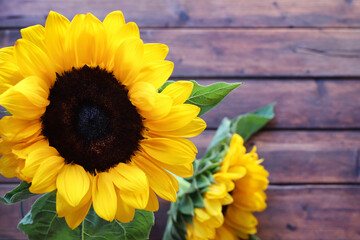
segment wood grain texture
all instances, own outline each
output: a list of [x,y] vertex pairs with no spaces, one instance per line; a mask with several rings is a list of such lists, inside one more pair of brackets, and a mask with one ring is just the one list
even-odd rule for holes
[[[301,183],[359,183],[360,179],[359,175],[360,131],[264,131],[259,133],[250,139],[247,144],[248,146],[247,150],[250,151],[253,145],[257,146],[258,157],[266,159],[263,164],[270,174],[270,182],[274,184]],[[198,158],[202,156],[213,137],[215,131],[205,131],[203,134],[193,139],[199,151]]]
[[[338,240],[356,240],[360,239],[360,233],[358,229],[358,223],[360,220],[360,207],[359,203],[360,195],[360,186],[306,186],[302,185],[300,186],[270,186],[266,193],[268,197],[267,201],[268,207],[264,212],[256,213],[259,222],[258,229],[258,235],[261,239],[268,240],[304,240],[315,239]],[[155,226],[150,239],[155,240],[159,240],[166,225],[165,217],[163,214],[164,210],[155,214],[158,220]],[[161,209],[168,209],[170,204],[161,200]]]
[[[13,204],[11,205],[7,205],[0,203],[0,240],[23,240],[27,239],[26,235],[16,227],[22,218],[21,213],[21,208],[20,203]],[[3,196],[9,191],[17,186],[16,184],[0,184],[0,195]],[[35,197],[29,199],[24,202],[24,213],[26,214],[31,208],[32,203],[36,200]]]
[[[248,76],[295,77],[342,77],[360,77],[360,69],[358,65],[360,54],[358,46],[358,39],[360,39],[360,30],[356,29],[328,30],[312,30],[262,29],[184,29],[171,29],[165,30],[153,29],[151,30],[142,30],[141,35],[144,42],[159,42],[167,44],[170,48],[170,52],[167,58],[175,63],[173,77],[244,77]],[[0,47],[11,46],[20,36],[20,32],[16,30],[1,30],[0,35]]]
[[360,128],[360,99],[356,96],[360,96],[360,81],[338,80],[269,80],[256,79],[252,80],[247,79],[229,80],[215,79],[217,80],[199,80],[199,84],[208,85],[219,81],[232,82],[243,82],[243,84],[231,93],[217,106],[211,111],[202,116],[207,123],[208,127],[213,129],[217,128],[223,118],[227,117],[231,119],[241,114],[250,112],[267,105],[273,102],[277,103],[275,108],[276,118],[266,127],[271,129],[298,128],[314,129],[323,128],[331,128],[335,129],[350,128]]
[[83,0],[66,1],[54,0],[14,0],[8,1],[2,0],[0,11],[0,27],[11,27],[26,26],[30,24],[43,24],[50,9],[59,12],[71,19],[75,14],[90,12],[102,19],[110,12],[116,10],[123,10],[127,20],[134,21],[143,27],[360,27],[360,3],[356,1],[333,0],[327,1],[316,1],[306,0],[302,1],[286,0],[265,0],[261,1],[229,0],[218,1],[214,0],[200,0],[196,1],[186,0],[155,0],[151,1],[145,0],[134,1],[116,0],[99,1]]
[[[256,214],[259,221],[259,235],[262,239],[271,240],[301,240],[316,239],[339,240],[355,240],[360,239],[360,234],[358,230],[358,223],[360,220],[360,206],[357,201],[360,197],[360,186],[307,186],[301,185],[299,186],[270,186],[266,193],[268,196],[268,207],[266,211],[261,213]],[[0,204],[0,223],[0,239],[26,239],[23,233],[15,227],[21,219],[20,208],[19,204],[11,205],[6,205]],[[160,199],[160,210],[155,213],[156,220],[156,224],[152,230],[150,239],[155,240],[161,239],[166,223],[167,215],[166,213],[169,207],[169,203]],[[0,186],[0,192],[2,195],[11,188]],[[33,200],[33,198],[25,203],[25,208],[28,210]]]

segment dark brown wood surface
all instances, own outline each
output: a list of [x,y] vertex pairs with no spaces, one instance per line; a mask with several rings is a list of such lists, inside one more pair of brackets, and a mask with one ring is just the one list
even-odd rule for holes
[[[359,60],[360,56],[360,50],[358,42],[360,35],[360,29],[331,29],[327,30],[319,29],[226,29],[191,29],[187,28],[173,29],[149,29],[141,31],[141,35],[145,42],[161,42],[171,46],[168,58],[175,63],[173,77],[245,77],[249,76],[254,77],[333,77],[355,77],[360,76]],[[12,45],[20,36],[19,30],[1,30],[0,35],[0,47]]]
[[61,12],[70,19],[76,14],[90,12],[102,19],[110,12],[114,10],[122,10],[126,18],[137,23],[143,27],[360,27],[360,3],[355,0],[333,0],[329,1],[321,0],[317,1],[309,0],[298,1],[288,0],[265,0],[259,1],[237,0],[199,0],[195,1],[181,0],[140,0],[136,1],[116,0],[99,1],[83,0],[64,1],[56,0],[2,0],[0,14],[0,27],[14,27],[43,24],[47,15],[50,10]]
[[[276,118],[261,132],[257,134],[247,142],[248,148],[256,144],[260,158],[265,158],[264,165],[270,173],[270,185],[268,191],[268,207],[265,212],[257,214],[259,235],[264,240],[360,240],[360,89],[360,2],[355,0],[321,0],[317,1],[275,0],[250,1],[246,0],[194,0],[145,0],[133,1],[111,0],[98,1],[82,0],[0,0],[0,47],[13,45],[20,36],[19,29],[33,24],[44,24],[47,13],[51,10],[58,11],[70,19],[77,13],[91,12],[102,20],[108,12],[119,9],[123,11],[127,21],[135,21],[141,28],[141,36],[145,42],[159,42],[167,44],[170,49],[168,59],[175,63],[173,79],[195,79],[202,84],[210,84],[220,81],[244,83],[212,111],[203,116],[209,127],[202,135],[193,139],[201,157],[223,117],[232,118],[276,101]],[[25,235],[15,227],[21,218],[20,204],[10,205],[0,205],[0,239],[26,239]],[[156,214],[156,224],[151,233],[151,239],[161,239],[165,227],[169,203],[161,200],[160,210]],[[16,185],[18,179],[6,179],[0,176],[0,191],[2,195]],[[24,202],[24,209],[28,211],[34,199]]]

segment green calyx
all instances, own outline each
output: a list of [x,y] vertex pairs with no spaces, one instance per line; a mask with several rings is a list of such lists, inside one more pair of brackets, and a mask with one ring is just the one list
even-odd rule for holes
[[[244,141],[248,139],[255,133],[268,123],[274,116],[274,108],[275,104],[271,104],[256,111],[239,116],[231,120],[224,118],[217,131],[203,158],[194,161],[194,175],[189,178],[178,178],[180,188],[178,194],[177,202],[171,204],[168,214],[169,215],[167,225],[163,239],[185,240],[187,232],[187,223],[192,225],[192,220],[195,213],[194,208],[204,208],[203,194],[208,190],[210,185],[216,182],[212,177],[219,169],[224,158],[228,151],[232,136],[236,133],[243,137]],[[250,238],[255,240],[259,238],[251,234]]]

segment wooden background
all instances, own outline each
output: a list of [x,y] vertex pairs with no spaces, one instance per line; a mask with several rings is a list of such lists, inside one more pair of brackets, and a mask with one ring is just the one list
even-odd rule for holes
[[[168,59],[176,63],[172,79],[197,79],[202,85],[220,81],[244,83],[211,112],[204,116],[209,128],[195,140],[201,156],[223,117],[234,117],[276,101],[276,119],[269,124],[266,129],[251,139],[249,144],[256,144],[261,157],[265,158],[264,166],[269,170],[271,184],[268,190],[268,210],[257,215],[259,220],[259,236],[264,240],[307,240],[311,239],[338,240],[351,240],[360,239],[360,106],[360,1],[356,0],[193,0],[145,0],[129,1],[113,0],[101,1],[79,0],[0,0],[0,47],[12,45],[20,36],[19,29],[31,25],[44,23],[49,10],[58,11],[70,19],[77,13],[91,12],[102,20],[108,12],[119,9],[123,11],[127,21],[134,21],[141,27],[141,36],[145,42],[158,42],[167,44],[171,50]],[[21,217],[19,205],[11,206],[0,205],[0,239],[26,239],[16,226]],[[168,203],[162,201],[155,226],[150,239],[160,239],[166,222]],[[16,180],[0,178],[0,195],[15,186]],[[31,202],[25,202],[25,209],[29,208]]]

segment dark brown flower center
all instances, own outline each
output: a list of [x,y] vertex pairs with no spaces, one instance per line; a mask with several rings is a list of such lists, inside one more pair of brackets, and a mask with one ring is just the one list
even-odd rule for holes
[[54,85],[50,90],[49,98],[50,102],[42,118],[43,135],[49,140],[50,146],[54,146],[67,163],[74,163],[83,166],[85,170],[93,174],[105,171],[121,162],[125,163],[129,161],[131,157],[139,146],[139,142],[142,138],[142,133],[143,129],[142,118],[138,113],[135,106],[129,101],[127,89],[117,81],[113,74],[97,67],[93,68],[85,66],[79,69],[73,69],[58,76]]

